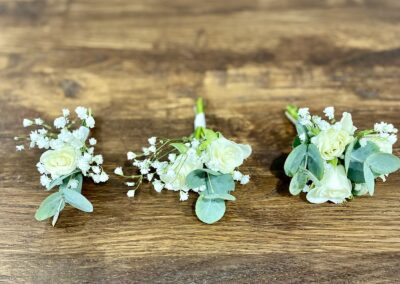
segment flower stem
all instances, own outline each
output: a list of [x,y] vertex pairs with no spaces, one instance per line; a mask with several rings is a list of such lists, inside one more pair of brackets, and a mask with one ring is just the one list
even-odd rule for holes
[[298,119],[298,108],[294,105],[288,105],[286,108],[285,114],[288,119],[289,119],[295,126]]
[[194,135],[196,139],[200,139],[201,137],[202,131],[205,126],[205,120],[204,103],[202,98],[200,97],[199,97],[196,102],[195,113],[196,113],[195,124],[195,131]]

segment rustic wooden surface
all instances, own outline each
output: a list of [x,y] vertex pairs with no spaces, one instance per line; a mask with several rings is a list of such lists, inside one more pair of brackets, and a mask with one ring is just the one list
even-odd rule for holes
[[[283,176],[282,165],[295,131],[281,113],[287,102],[309,107],[320,112],[324,106],[334,105],[341,111],[352,111],[355,123],[361,128],[371,127],[373,122],[384,120],[400,126],[400,3],[396,0],[308,0],[172,1],[150,0],[0,0],[0,281],[15,283],[254,283],[276,282],[393,283],[400,281],[400,237],[400,174],[393,174],[386,183],[379,182],[374,198],[362,197],[343,205],[311,205],[302,198],[288,196],[288,179]],[[253,145],[254,153],[242,169],[252,175],[251,184],[236,191],[237,201],[229,204],[226,216],[218,223],[211,226],[200,223],[194,215],[194,196],[182,203],[175,192],[156,193],[146,185],[132,201],[126,197],[126,187],[113,174],[108,184],[97,186],[85,181],[84,191],[95,207],[95,214],[86,214],[67,207],[55,229],[48,222],[35,222],[33,215],[38,205],[47,194],[41,189],[35,168],[40,152],[15,153],[13,136],[24,131],[21,126],[22,118],[39,116],[50,119],[57,116],[62,107],[90,106],[96,114],[98,147],[105,157],[105,168],[110,172],[125,161],[125,152],[140,148],[149,136],[188,135],[192,129],[192,104],[198,95],[206,98],[209,124],[237,141]],[[400,154],[398,143],[394,153]]]

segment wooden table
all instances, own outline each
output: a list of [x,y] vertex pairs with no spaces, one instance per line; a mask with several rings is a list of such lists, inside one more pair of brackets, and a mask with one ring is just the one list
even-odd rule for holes
[[[398,0],[375,0],[285,1],[275,0],[208,1],[112,0],[0,0],[0,281],[15,283],[272,283],[280,282],[393,283],[400,281],[400,240],[399,173],[392,175],[386,183],[378,182],[375,196],[358,198],[343,205],[315,205],[307,203],[303,197],[293,197],[288,195],[288,179],[283,176],[282,165],[295,131],[283,115],[282,109],[289,103],[311,107],[312,111],[321,112],[325,106],[334,105],[338,111],[351,111],[359,128],[371,128],[374,122],[385,120],[400,126],[400,5]],[[238,201],[229,203],[227,215],[213,226],[200,223],[194,215],[194,195],[186,202],[179,202],[177,194],[171,191],[158,194],[146,184],[133,200],[126,197],[127,187],[113,174],[107,184],[96,186],[85,180],[84,193],[94,203],[95,213],[86,214],[69,207],[65,209],[56,228],[52,228],[49,222],[35,222],[33,215],[38,205],[47,194],[39,185],[39,175],[35,167],[41,151],[16,153],[12,137],[23,132],[21,121],[26,117],[55,118],[63,107],[91,106],[97,119],[98,150],[104,154],[106,170],[111,173],[116,166],[124,164],[127,150],[137,150],[153,135],[161,137],[187,135],[192,131],[192,106],[197,96],[206,98],[209,126],[220,130],[228,137],[253,146],[254,153],[242,169],[253,176],[248,187],[239,187],[235,193]],[[394,153],[400,154],[398,143]]]

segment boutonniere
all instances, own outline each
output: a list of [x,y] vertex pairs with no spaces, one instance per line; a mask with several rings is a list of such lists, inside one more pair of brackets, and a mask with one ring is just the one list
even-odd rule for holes
[[392,154],[392,146],[397,140],[397,130],[393,125],[382,122],[375,124],[373,129],[359,131],[354,127],[351,114],[346,112],[342,114],[340,121],[335,120],[334,107],[327,107],[324,111],[327,121],[316,115],[311,115],[308,108],[297,108],[293,106],[287,106],[286,116],[295,125],[298,134],[293,143],[293,149],[287,158],[284,167],[286,175],[292,177],[289,188],[291,195],[297,195],[301,192],[307,192],[306,198],[311,203],[323,203],[329,201],[335,203],[341,203],[356,196],[368,194],[372,196],[374,192],[376,178],[380,177],[384,181],[389,174],[397,171],[400,167],[400,159]]
[[126,185],[133,188],[127,192],[128,197],[133,197],[136,191],[144,181],[151,182],[156,192],[160,192],[165,189],[179,192],[181,202],[187,200],[190,190],[199,195],[195,208],[196,215],[203,222],[209,224],[216,222],[222,218],[226,209],[225,201],[234,201],[235,197],[231,194],[235,187],[235,181],[245,184],[249,183],[249,176],[241,173],[238,169],[253,151],[249,145],[238,144],[224,137],[220,132],[216,132],[206,127],[203,100],[199,98],[195,108],[196,114],[193,135],[176,139],[159,139],[155,137],[148,139],[149,146],[143,148],[141,153],[128,152],[127,157],[135,168],[137,173],[130,175],[126,175],[121,167],[115,169],[114,173],[127,179]]
[[50,125],[40,118],[23,120],[23,127],[35,128],[28,136],[14,137],[17,141],[22,140],[27,143],[16,146],[17,151],[22,151],[27,148],[37,148],[45,150],[36,166],[41,175],[40,181],[47,191],[54,191],[57,187],[58,190],[49,195],[41,204],[36,213],[35,218],[40,221],[53,217],[51,225],[55,226],[61,212],[67,203],[68,204],[84,212],[93,212],[93,205],[82,194],[82,187],[83,177],[90,177],[96,183],[104,182],[108,180],[108,176],[104,171],[102,167],[103,159],[102,155],[94,155],[94,147],[97,142],[95,138],[89,138],[91,129],[95,127],[95,121],[90,110],[83,107],[77,107],[75,111],[77,115],[76,120],[71,120],[69,109],[63,109],[62,116],[55,119],[53,125]]

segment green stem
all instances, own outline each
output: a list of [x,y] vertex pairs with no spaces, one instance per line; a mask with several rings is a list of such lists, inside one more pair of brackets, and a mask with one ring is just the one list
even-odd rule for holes
[[290,121],[295,125],[299,117],[298,114],[298,108],[294,105],[288,105],[286,108],[285,114]]
[[[205,113],[204,110],[204,103],[203,98],[199,97],[196,102],[196,107],[195,109],[196,115],[203,113]],[[194,135],[196,139],[200,139],[201,137],[202,132],[203,128],[201,127],[196,127]]]

